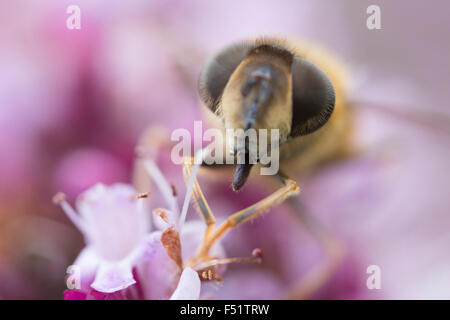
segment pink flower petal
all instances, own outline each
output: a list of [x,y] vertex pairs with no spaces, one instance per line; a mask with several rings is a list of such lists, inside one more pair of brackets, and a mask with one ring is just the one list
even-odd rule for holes
[[197,272],[190,268],[185,268],[181,275],[178,285],[176,289],[170,298],[170,300],[198,300],[200,295],[201,282]]
[[151,233],[147,240],[145,250],[139,259],[136,264],[137,277],[138,285],[140,285],[145,299],[168,299],[176,287],[180,273],[180,269],[168,255],[161,242],[161,234],[160,230],[155,232]]
[[136,282],[133,277],[132,272],[132,268],[128,261],[117,263],[109,263],[105,262],[101,263],[96,275],[94,282],[91,285],[91,287],[100,292],[106,293],[110,293],[127,288],[128,287]]
[[[185,223],[180,236],[181,240],[182,248],[182,253],[183,261],[185,261],[191,257],[195,254],[200,243],[202,242],[206,227],[203,221],[199,220],[192,220]],[[220,242],[216,242],[212,247],[210,251],[210,255],[214,257],[225,258],[226,254],[225,250]]]
[[64,300],[87,300],[87,295],[85,292],[78,290],[65,290],[64,293]]

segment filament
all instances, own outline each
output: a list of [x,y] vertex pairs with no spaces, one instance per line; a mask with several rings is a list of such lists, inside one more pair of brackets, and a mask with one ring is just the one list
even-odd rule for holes
[[163,175],[155,163],[151,158],[146,158],[144,161],[144,166],[148,173],[153,179],[156,185],[160,191],[166,201],[169,205],[171,211],[177,216],[179,215],[179,209],[178,204],[175,197],[174,197],[172,189]]
[[63,192],[59,192],[53,197],[53,201],[55,204],[60,206],[66,215],[77,228],[85,235],[86,229],[80,216],[72,207],[66,200],[66,196]]

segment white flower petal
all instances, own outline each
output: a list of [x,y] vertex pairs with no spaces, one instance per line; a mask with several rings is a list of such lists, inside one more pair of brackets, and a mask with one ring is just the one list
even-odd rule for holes
[[105,260],[118,262],[124,259],[144,241],[150,227],[150,220],[145,209],[144,202],[146,200],[137,198],[137,191],[130,185],[119,183],[107,186],[100,183],[86,191],[80,195],[77,201],[77,207],[80,214],[86,227],[86,242]]
[[200,295],[201,282],[197,272],[190,268],[185,268],[182,273],[177,287],[174,292],[170,298],[170,300],[198,300]]
[[179,281],[180,274],[180,270],[173,260],[168,256],[166,251],[161,242],[161,231],[158,231],[151,233],[147,240],[145,251],[136,263],[136,267],[138,282],[142,288],[143,294],[145,299],[168,299],[175,289]]
[[132,267],[127,260],[120,263],[112,263],[102,262],[99,267],[94,281],[91,285],[91,287],[98,291],[105,293],[110,293],[124,289],[136,283],[133,277],[132,272]]
[[88,246],[83,249],[78,256],[73,264],[74,265],[80,268],[80,272],[82,277],[82,286],[87,282],[91,282],[94,278],[96,274],[96,272],[101,260],[95,252],[91,247]]

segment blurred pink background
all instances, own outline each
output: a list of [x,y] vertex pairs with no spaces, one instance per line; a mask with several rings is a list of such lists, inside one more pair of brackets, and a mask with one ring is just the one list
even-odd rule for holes
[[[450,111],[449,107],[450,55],[448,1],[434,1],[431,5],[421,1],[233,1],[184,1],[40,0],[39,4],[19,0],[0,2],[0,299],[60,299],[65,288],[65,272],[83,246],[83,238],[51,200],[56,191],[64,191],[71,201],[82,191],[96,183],[131,182],[135,146],[141,133],[150,125],[162,125],[171,130],[182,127],[192,129],[194,120],[201,118],[196,87],[198,74],[207,56],[233,41],[267,35],[308,39],[327,47],[342,58],[352,75],[352,98],[368,106],[357,111],[356,139],[366,148],[367,155],[333,165],[299,182],[305,190],[302,195],[310,211],[339,236],[346,245],[346,258],[340,269],[315,297],[336,299],[355,298],[450,298],[450,208],[449,139]],[[267,259],[261,266],[230,266],[218,298],[278,298],[293,278],[301,277],[303,271],[319,259],[320,251],[301,226],[296,227],[282,208],[271,213],[226,239],[225,247],[231,256],[242,255],[254,246],[261,247]],[[222,217],[261,198],[264,188],[239,197],[228,191],[229,181],[214,184],[208,181],[207,197],[214,211]],[[366,286],[366,267],[372,264],[380,265],[382,273],[382,289],[369,291]],[[366,29],[366,8],[371,4],[380,5],[382,30]],[[68,30],[66,8],[73,3],[81,8],[81,30]],[[180,168],[168,165],[164,169],[184,193]]]

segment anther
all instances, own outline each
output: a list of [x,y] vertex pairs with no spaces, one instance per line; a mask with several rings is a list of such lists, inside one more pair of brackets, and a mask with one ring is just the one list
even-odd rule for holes
[[137,195],[137,199],[148,198],[149,194],[149,192],[143,192],[145,193],[141,193]]
[[255,248],[252,252],[252,257],[256,258],[255,259],[255,262],[259,264],[262,262],[263,254],[261,249],[259,248]]
[[169,223],[166,212],[163,210],[158,208],[153,211],[157,216],[161,217],[161,218],[164,222]]
[[55,205],[59,205],[63,202],[66,201],[66,196],[63,192],[59,192],[57,193],[53,196],[52,200]]
[[177,190],[175,185],[173,182],[170,184],[172,191],[173,198],[174,197],[178,196],[177,195]]
[[197,271],[201,281],[210,281],[214,280],[219,282],[223,281],[220,275],[213,269],[209,269],[211,268],[207,269],[204,269]]

